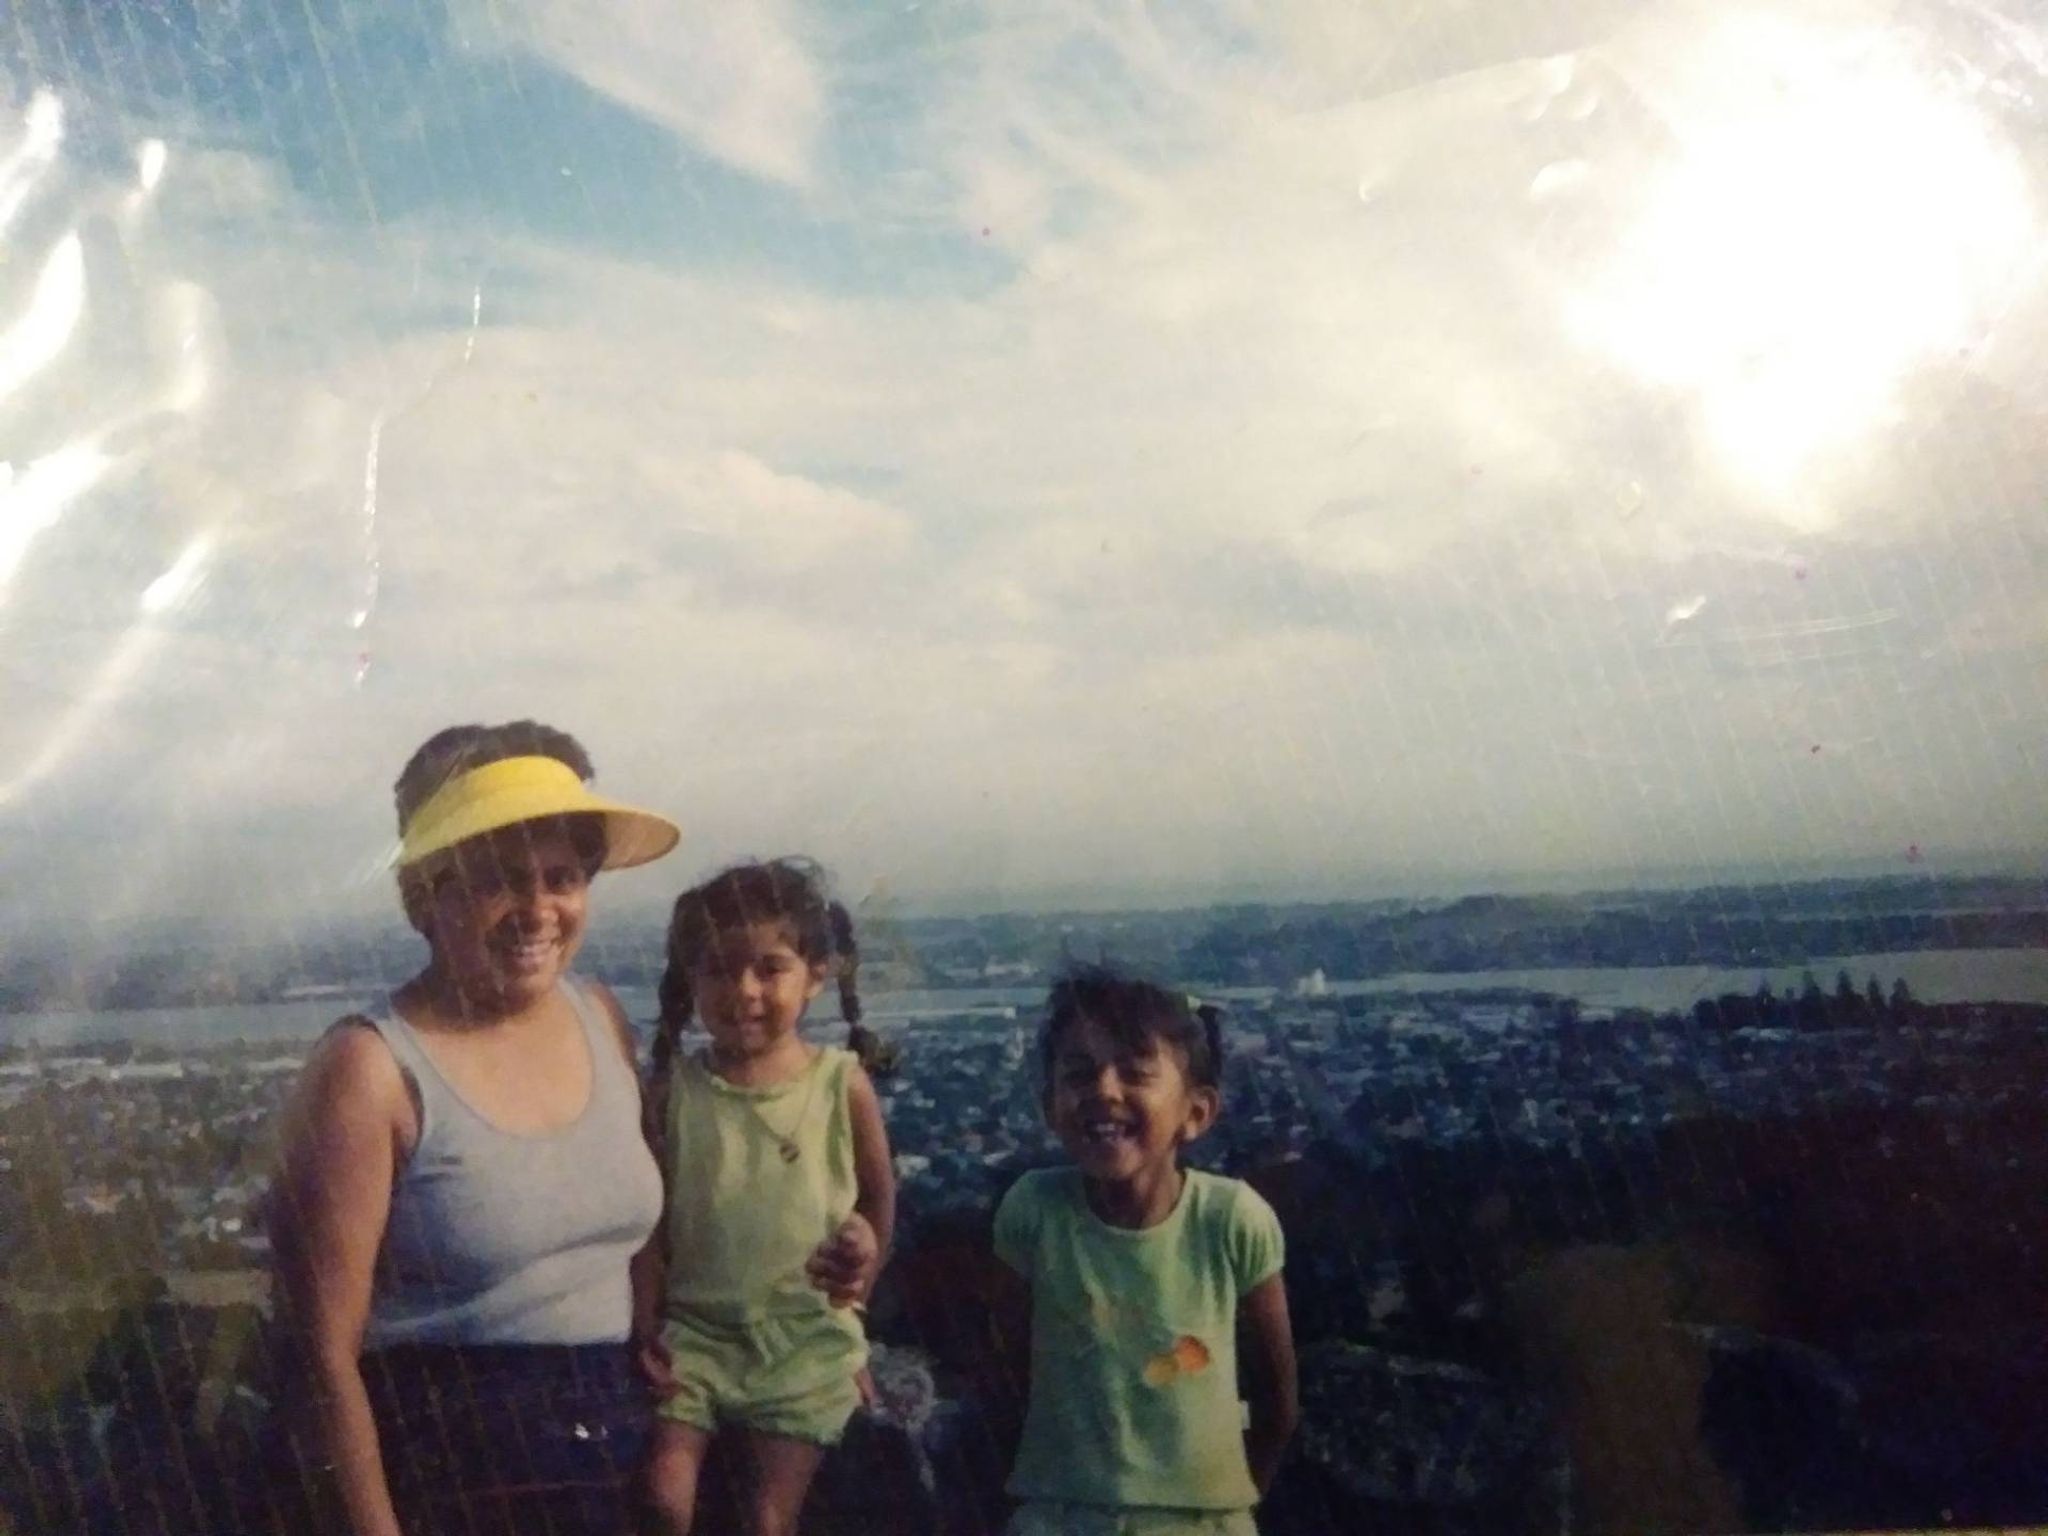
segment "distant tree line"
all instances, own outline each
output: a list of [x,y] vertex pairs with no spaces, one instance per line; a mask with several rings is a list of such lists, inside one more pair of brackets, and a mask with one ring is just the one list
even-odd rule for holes
[[1838,971],[1833,990],[1824,989],[1813,971],[1807,970],[1798,991],[1779,996],[1766,980],[1752,994],[1730,993],[1698,1001],[1691,1012],[1695,1023],[1702,1027],[1724,1030],[1773,1029],[1809,1032],[1920,1023],[1924,1012],[1903,977],[1896,979],[1887,993],[1873,974],[1859,990],[1847,969]]
[[2048,945],[2048,910],[2025,909],[1997,912],[1887,911],[1814,912],[1703,908],[1694,902],[1645,897],[1639,905],[1609,908],[1552,898],[1472,897],[1441,908],[1390,913],[1241,908],[1214,915],[1204,930],[1177,938],[1169,968],[1173,974],[1236,985],[1283,985],[1318,968],[1331,977],[1362,978],[1405,972],[1473,972],[1498,969],[1613,968],[1693,964],[1734,967],[1787,965],[1815,955],[1881,954],[1930,949],[1989,949]]

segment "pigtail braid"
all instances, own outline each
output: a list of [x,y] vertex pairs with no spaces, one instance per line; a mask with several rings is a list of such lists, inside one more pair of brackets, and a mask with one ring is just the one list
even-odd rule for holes
[[680,1044],[680,1038],[695,1008],[688,967],[675,952],[672,937],[669,956],[658,989],[659,1016],[650,1054],[650,1067],[653,1081],[659,1088],[665,1086]]
[[1222,1025],[1224,1010],[1220,1005],[1209,1002],[1195,1002],[1192,1011],[1201,1028],[1204,1041],[1217,1085],[1221,1086],[1224,1064],[1224,1049]]
[[848,1027],[847,1046],[855,1052],[863,1069],[871,1074],[883,1069],[883,1042],[862,1022],[864,1012],[858,993],[857,979],[859,955],[850,912],[843,902],[833,899],[827,904],[826,915],[829,927],[833,962],[838,984],[841,1015]]
[[863,1018],[863,1009],[858,997],[857,980],[859,956],[850,913],[844,903],[835,900],[828,904],[827,913],[839,990],[841,1015],[849,1027],[858,1026]]

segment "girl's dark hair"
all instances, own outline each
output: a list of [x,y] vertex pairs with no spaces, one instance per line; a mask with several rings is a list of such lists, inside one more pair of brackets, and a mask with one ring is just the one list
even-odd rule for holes
[[1088,964],[1071,967],[1056,979],[1048,998],[1046,1020],[1040,1042],[1042,1081],[1049,1086],[1054,1080],[1054,1065],[1061,1037],[1083,1017],[1094,1021],[1122,1048],[1140,1052],[1153,1042],[1176,1050],[1184,1060],[1189,1081],[1198,1087],[1221,1090],[1223,1052],[1220,1008],[1102,964]]
[[867,1067],[880,1042],[864,1027],[857,989],[858,952],[848,908],[831,896],[825,871],[808,859],[784,858],[732,866],[676,898],[668,933],[666,966],[659,987],[660,1020],[651,1052],[655,1081],[663,1081],[695,1005],[690,979],[718,934],[764,921],[784,924],[794,949],[809,964],[830,969],[837,977],[842,1015],[849,1026],[849,1042]]
[[[450,781],[473,769],[515,757],[542,756],[561,762],[587,783],[595,771],[586,749],[568,733],[529,719],[494,725],[469,724],[452,726],[435,733],[412,754],[393,787],[400,836],[422,806]],[[569,816],[561,819],[588,873],[595,873],[606,856],[604,821],[598,816]]]

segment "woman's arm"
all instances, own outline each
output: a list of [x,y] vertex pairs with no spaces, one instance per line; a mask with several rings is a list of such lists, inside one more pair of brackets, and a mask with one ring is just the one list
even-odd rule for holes
[[[661,1342],[662,1308],[666,1278],[665,1245],[667,1214],[665,1199],[663,1215],[629,1265],[632,1302],[632,1343],[641,1373],[658,1395],[666,1396],[676,1390],[668,1352]],[[626,1013],[609,987],[590,980],[584,984],[605,1010],[621,1053],[640,1088],[642,1130],[667,1192],[669,1175],[666,1154],[666,1113],[668,1082],[643,1080],[635,1041]]]
[[375,1260],[387,1223],[401,1137],[412,1122],[412,1108],[397,1062],[374,1030],[338,1026],[315,1048],[282,1126],[279,1171],[273,1193],[273,1233],[278,1277],[291,1325],[300,1340],[313,1389],[314,1428],[353,1536],[400,1536],[358,1358],[370,1308]]
[[1283,1276],[1275,1274],[1246,1293],[1239,1305],[1239,1324],[1248,1389],[1249,1425],[1246,1437],[1247,1456],[1254,1482],[1262,1494],[1268,1489],[1299,1420],[1296,1358]]
[[636,1346],[644,1350],[649,1342],[659,1336],[666,1279],[667,1193],[670,1175],[666,1158],[666,1123],[667,1083],[650,1083],[644,1095],[643,1125],[649,1148],[661,1173],[664,1192],[664,1211],[639,1251],[634,1256],[630,1265],[633,1305],[633,1330]]

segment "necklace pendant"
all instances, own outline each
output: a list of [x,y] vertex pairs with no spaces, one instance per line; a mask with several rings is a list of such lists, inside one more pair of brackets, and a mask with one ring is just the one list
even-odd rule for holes
[[779,1143],[779,1154],[783,1162],[787,1164],[793,1164],[799,1160],[801,1154],[800,1149],[795,1142],[784,1137]]

